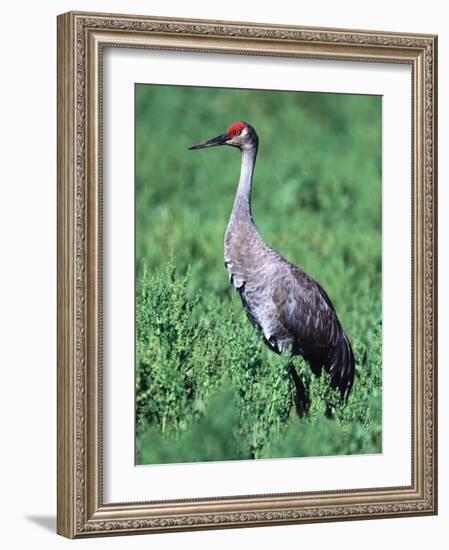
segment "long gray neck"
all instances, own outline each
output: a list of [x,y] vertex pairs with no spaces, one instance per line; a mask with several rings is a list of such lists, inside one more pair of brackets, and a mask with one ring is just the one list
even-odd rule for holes
[[231,221],[247,221],[253,224],[251,209],[251,197],[253,173],[257,154],[257,146],[255,144],[247,148],[243,148],[241,151],[241,169],[239,182],[231,215]]

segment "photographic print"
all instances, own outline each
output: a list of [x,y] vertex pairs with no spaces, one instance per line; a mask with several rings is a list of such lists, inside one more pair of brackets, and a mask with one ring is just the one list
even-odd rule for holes
[[135,84],[135,224],[136,464],[156,464],[382,453],[382,96]]

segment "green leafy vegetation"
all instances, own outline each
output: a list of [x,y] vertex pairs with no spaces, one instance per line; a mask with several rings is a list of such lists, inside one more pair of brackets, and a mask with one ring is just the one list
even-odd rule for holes
[[[382,409],[381,319],[381,101],[379,97],[138,85],[136,89],[136,441],[138,464],[381,452]],[[220,134],[231,121],[247,119],[256,128],[261,142],[255,174],[253,214],[261,235],[277,250],[316,278],[330,295],[353,346],[356,358],[356,380],[348,400],[342,404],[323,376],[317,379],[302,358],[293,359],[311,400],[307,413],[299,415],[295,405],[295,389],[288,371],[288,358],[276,356],[265,347],[259,332],[249,323],[223,266],[223,239],[239,175],[239,152],[229,147],[193,152],[187,150],[189,145]]]

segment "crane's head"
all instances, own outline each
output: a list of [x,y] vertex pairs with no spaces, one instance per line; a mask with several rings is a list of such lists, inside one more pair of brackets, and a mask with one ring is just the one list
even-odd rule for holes
[[244,121],[233,122],[227,129],[226,132],[216,137],[201,143],[189,147],[189,149],[199,149],[222,145],[228,145],[242,149],[248,149],[257,147],[258,141],[258,137],[253,127]]

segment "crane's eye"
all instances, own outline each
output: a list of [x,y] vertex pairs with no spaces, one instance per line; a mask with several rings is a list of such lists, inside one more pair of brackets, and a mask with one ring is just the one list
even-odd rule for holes
[[234,132],[235,135],[239,135],[241,134],[241,130],[240,129],[236,129]]

